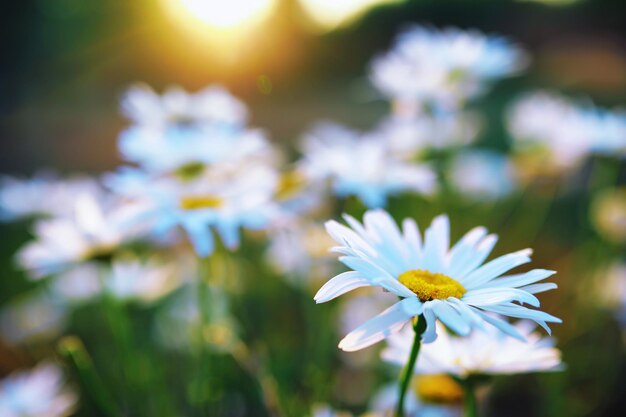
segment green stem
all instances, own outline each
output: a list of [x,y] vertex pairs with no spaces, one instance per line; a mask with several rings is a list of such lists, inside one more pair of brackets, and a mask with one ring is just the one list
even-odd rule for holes
[[416,364],[421,345],[421,337],[426,329],[426,321],[422,315],[418,316],[414,325],[415,337],[408,361],[401,375],[400,382],[400,388],[398,401],[395,416],[398,417],[405,417],[404,408],[406,393],[412,379],[415,365]]
[[122,415],[116,402],[105,386],[102,380],[95,370],[92,360],[80,339],[74,336],[65,336],[59,343],[58,348],[59,352],[73,367],[76,371],[86,390],[98,408],[98,410],[108,417],[121,417]]
[[477,402],[475,390],[475,386],[474,381],[473,382],[470,376],[461,383],[464,391],[464,403],[465,417],[478,417],[477,406]]

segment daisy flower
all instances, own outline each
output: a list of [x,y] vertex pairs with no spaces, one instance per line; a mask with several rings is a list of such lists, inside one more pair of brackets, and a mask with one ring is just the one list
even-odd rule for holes
[[332,240],[325,231],[323,225],[300,218],[273,228],[269,232],[270,241],[266,256],[273,268],[282,274],[292,283],[296,285],[305,285],[311,281],[319,282],[320,278],[328,275],[335,263],[328,252],[328,245],[332,244]]
[[156,258],[151,258],[146,261],[142,261],[134,258],[119,258],[113,260],[110,270],[105,281],[105,285],[108,292],[118,299],[130,301],[135,300],[145,303],[149,303],[159,299],[173,291],[180,284],[177,273],[177,267],[172,263],[167,263]]
[[239,125],[245,123],[247,116],[247,110],[244,104],[231,95],[228,91],[219,86],[210,86],[196,93],[189,93],[178,87],[169,87],[161,96],[148,86],[141,84],[132,87],[126,92],[121,102],[122,112],[137,125],[160,128],[170,125],[188,125],[196,123],[217,123],[229,125]]
[[[499,374],[513,374],[562,370],[561,353],[555,346],[555,341],[551,338],[545,338],[535,331],[536,324],[523,319],[514,325],[517,332],[525,337],[526,341],[508,337],[492,327],[487,327],[482,331],[476,331],[465,337],[457,337],[449,334],[441,324],[437,324],[439,337],[434,343],[423,346],[414,371],[419,374],[447,374],[465,378],[470,375]],[[388,337],[388,347],[382,351],[381,357],[388,362],[403,366],[409,356],[414,337],[413,329],[407,326],[400,332]]]
[[51,363],[41,363],[35,369],[12,374],[0,382],[0,414],[4,417],[62,417],[69,416],[75,408],[78,398],[74,392],[64,385],[62,372],[59,367]]
[[41,220],[35,224],[35,240],[29,243],[17,253],[18,263],[30,273],[33,278],[39,279],[52,274],[57,273],[77,264],[108,255],[121,244],[137,236],[140,232],[140,225],[129,226],[128,220],[133,217],[134,207],[117,202],[109,202],[98,199],[94,196],[85,194],[79,197],[73,207],[73,215]]
[[473,143],[481,130],[481,121],[479,116],[472,112],[465,111],[430,115],[423,114],[409,119],[393,116],[382,121],[378,126],[376,131],[388,145],[392,153],[403,159],[412,159],[422,151],[426,149],[444,149],[463,146]]
[[527,60],[525,53],[502,37],[485,35],[477,31],[465,31],[455,28],[449,28],[440,30],[416,25],[400,34],[389,52],[376,58],[372,64],[370,77],[373,84],[384,94],[401,103],[432,103],[443,108],[455,108],[464,101],[480,94],[485,90],[486,84],[496,79],[519,72],[526,66]]
[[493,151],[485,150],[469,150],[457,154],[452,160],[447,173],[448,180],[456,191],[466,197],[473,200],[487,201],[504,197],[512,192],[515,186],[514,170],[510,161],[503,155]]
[[436,175],[430,167],[424,164],[420,165],[404,162],[390,152],[383,137],[375,136],[364,136],[337,125],[325,124],[317,127],[305,138],[304,149],[304,157],[301,163],[302,170],[315,181],[329,181],[335,194],[341,197],[352,195],[357,196],[366,206],[375,208],[384,206],[389,196],[404,192],[415,192],[423,194],[430,194],[434,191],[436,183]]
[[484,264],[498,238],[494,235],[488,235],[484,226],[472,229],[449,249],[449,220],[445,215],[438,216],[426,230],[423,241],[414,219],[404,219],[401,230],[386,211],[372,210],[365,213],[363,225],[349,215],[344,216],[349,228],[334,221],[327,222],[327,231],[339,245],[332,250],[342,254],[340,261],[353,270],[335,276],[322,287],[314,297],[317,303],[326,302],[356,288],[367,286],[379,286],[402,299],[377,316],[350,333],[340,342],[339,347],[347,351],[355,351],[372,345],[401,330],[403,326],[418,315],[427,323],[421,341],[429,344],[437,338],[436,320],[439,320],[456,333],[466,336],[475,328],[483,328],[486,322],[514,337],[524,339],[517,329],[506,322],[487,313],[491,312],[510,317],[531,319],[550,331],[547,322],[561,323],[560,319],[539,310],[534,310],[521,305],[539,306],[539,301],[533,294],[556,288],[554,283],[535,284],[554,274],[554,271],[539,269],[520,274],[501,276],[515,267],[530,262],[531,250],[527,249],[501,256]]
[[167,236],[180,227],[186,232],[197,253],[201,256],[209,256],[213,251],[215,244],[211,229],[215,230],[227,248],[234,249],[239,245],[239,229],[243,227],[255,230],[267,228],[280,211],[273,198],[278,184],[278,175],[274,169],[262,164],[250,164],[244,168],[237,166],[221,166],[207,167],[200,173],[190,178],[179,176],[163,176],[155,177],[140,170],[126,169],[105,178],[105,183],[116,192],[131,199],[142,209],[136,218],[137,222],[147,222],[154,236]]
[[[463,413],[460,405],[463,395],[462,388],[447,375],[430,375],[425,377],[417,376],[413,379],[413,389],[407,392],[405,408],[406,415],[412,417],[461,417]],[[373,397],[370,407],[376,416],[384,417],[392,416],[398,399],[398,390],[394,383],[381,387]]]
[[61,179],[55,173],[43,172],[28,179],[11,177],[0,177],[0,219],[13,220],[20,218],[36,216],[60,216],[71,215],[73,204],[82,194],[99,195],[104,193],[102,187],[93,179],[86,177],[78,176],[65,179]]
[[223,162],[237,162],[248,158],[263,159],[271,159],[272,151],[268,142],[261,130],[243,129],[234,129],[217,125],[203,125],[184,129],[176,129],[165,131],[149,127],[131,127],[121,134],[119,141],[120,152],[125,160],[132,162],[151,172],[169,172],[205,164],[213,164]]
[[557,173],[577,166],[584,157],[591,152],[591,140],[588,124],[574,104],[565,98],[549,92],[535,92],[522,97],[512,105],[508,112],[507,123],[508,129],[513,139],[513,147],[516,152],[528,157],[521,162],[533,165],[525,167],[531,170],[538,169],[549,174],[552,171]]

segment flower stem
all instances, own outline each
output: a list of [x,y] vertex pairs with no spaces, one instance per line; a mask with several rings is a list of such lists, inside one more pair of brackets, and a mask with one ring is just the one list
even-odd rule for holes
[[421,337],[426,328],[426,321],[421,315],[416,318],[414,326],[415,336],[409,359],[401,375],[400,382],[400,388],[395,417],[405,417],[404,408],[406,393],[412,379],[415,366],[421,345]]
[[109,417],[121,417],[122,413],[119,408],[117,403],[106,387],[102,380],[94,368],[92,360],[80,339],[74,336],[65,336],[59,343],[58,348],[59,352],[73,367],[77,373],[80,380],[87,392],[98,408],[102,415]]
[[471,377],[467,377],[461,384],[463,388],[464,392],[464,403],[465,417],[478,417],[477,406],[477,402],[475,390],[475,386],[474,382]]

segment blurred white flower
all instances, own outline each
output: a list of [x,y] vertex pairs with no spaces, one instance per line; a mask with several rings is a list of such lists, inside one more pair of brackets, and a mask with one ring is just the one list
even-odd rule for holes
[[81,176],[62,179],[52,173],[40,173],[29,179],[24,179],[12,177],[0,177],[0,219],[13,220],[19,218],[34,216],[63,216],[71,214],[74,202],[83,194],[98,195],[103,193],[102,187],[93,179]]
[[328,247],[332,242],[322,225],[303,219],[299,219],[271,229],[269,233],[270,241],[267,253],[269,263],[287,279],[294,284],[300,284],[317,280],[329,274],[335,265],[334,258],[328,251]]
[[514,149],[524,152],[533,152],[546,157],[548,161],[538,161],[538,163],[549,163],[559,169],[566,169],[574,167],[590,150],[590,138],[587,131],[587,125],[572,103],[561,97],[547,92],[538,92],[526,95],[513,104],[509,112],[507,121],[509,130],[514,140],[513,145]]
[[214,241],[211,229],[215,230],[226,247],[233,249],[239,245],[239,231],[241,227],[257,230],[266,228],[280,211],[274,199],[278,184],[278,174],[272,167],[262,164],[252,164],[245,166],[222,166],[208,167],[191,178],[187,178],[175,175],[155,177],[137,169],[127,169],[108,175],[104,182],[116,192],[133,200],[143,209],[141,215],[137,216],[138,221],[150,223],[154,235],[165,235],[180,227],[186,231],[197,253],[201,256],[208,256],[214,250]]
[[[524,337],[525,341],[507,337],[496,329],[491,327],[476,331],[465,337],[458,337],[448,334],[442,324],[438,324],[438,338],[434,343],[423,346],[414,371],[419,374],[446,374],[459,376],[464,378],[470,375],[497,374],[512,374],[562,370],[561,353],[555,346],[555,340],[545,337],[534,331],[536,326],[533,322],[521,320],[514,325],[516,331]],[[414,330],[408,325],[402,331],[394,334],[387,339],[388,347],[381,353],[382,359],[403,367],[408,359],[414,338]]]
[[67,320],[67,311],[65,304],[43,292],[37,292],[24,295],[6,304],[0,313],[0,332],[3,339],[15,344],[34,342],[53,338],[59,335],[64,328]]
[[115,297],[121,300],[131,301],[136,300],[145,303],[149,303],[159,299],[176,289],[180,283],[177,267],[173,262],[169,263],[155,257],[144,262],[135,258],[121,258],[113,260],[110,271],[105,279],[105,284],[107,291]]
[[507,124],[512,137],[514,150],[528,156],[522,162],[526,164],[523,168],[549,174],[553,171],[557,173],[574,168],[590,153],[600,153],[614,156],[623,155],[626,151],[626,114],[622,112],[613,112],[588,105],[579,105],[557,94],[540,91],[524,95],[511,106],[508,113]]
[[518,72],[526,66],[527,60],[525,53],[502,37],[485,35],[477,31],[465,31],[455,28],[437,29],[414,25],[400,34],[389,52],[380,56],[373,60],[370,75],[372,82],[382,93],[406,106],[433,104],[437,107],[449,109],[456,108],[466,100],[474,97],[484,92],[489,82]]
[[75,304],[90,301],[101,293],[102,288],[101,277],[101,270],[102,266],[94,262],[85,262],[72,267],[54,276],[49,284],[49,288],[52,296],[64,303]]
[[235,127],[205,124],[203,125],[163,130],[151,127],[131,127],[122,133],[119,140],[119,146],[122,156],[128,161],[136,163],[146,170],[156,172],[169,172],[189,167],[193,168],[198,165],[220,163],[242,163],[247,158],[259,158],[271,159],[272,151],[263,133],[259,130],[242,129]]
[[422,150],[431,148],[440,149],[463,146],[474,142],[481,128],[480,118],[475,113],[467,112],[453,112],[434,115],[423,114],[412,118],[389,117],[379,124],[377,131],[387,143],[393,154],[403,159],[412,159]]
[[626,111],[622,109],[613,111],[591,106],[581,110],[583,119],[584,117],[589,125],[588,131],[591,137],[591,148],[594,153],[612,156],[622,157],[626,155]]
[[431,195],[436,185],[436,175],[430,167],[424,164],[420,165],[404,162],[391,153],[385,142],[384,137],[376,136],[364,136],[335,124],[321,124],[305,137],[303,148],[304,155],[301,166],[306,175],[314,181],[329,181],[335,194],[341,197],[356,195],[366,206],[375,208],[384,206],[389,196],[404,192],[414,192]]
[[76,405],[78,398],[76,394],[65,385],[61,369],[53,363],[41,363],[32,370],[15,373],[0,381],[0,416],[5,417],[65,417],[71,415]]
[[129,226],[129,219],[133,217],[135,208],[117,201],[113,203],[97,199],[96,196],[84,194],[77,198],[73,207],[73,213],[69,216],[39,220],[34,227],[35,240],[29,243],[19,251],[17,255],[20,266],[27,270],[33,278],[38,279],[51,274],[60,272],[73,265],[103,256],[109,255],[117,246],[134,237],[141,231],[138,225]]
[[195,94],[189,94],[180,89],[170,88],[161,97],[147,87],[139,86],[131,89],[122,101],[122,107],[125,112],[135,123],[120,135],[119,148],[122,155],[127,161],[136,163],[148,171],[159,173],[181,170],[199,170],[203,164],[230,163],[244,163],[245,158],[264,159],[274,158],[273,151],[263,133],[257,129],[248,129],[245,124],[247,111],[244,105],[221,87],[211,86]]
[[515,186],[515,179],[513,166],[505,156],[494,151],[482,150],[469,150],[458,153],[453,159],[447,172],[448,180],[456,191],[470,199],[477,200],[485,200],[501,198],[511,193]]
[[521,274],[502,276],[506,272],[530,261],[531,250],[527,249],[507,254],[483,264],[497,241],[496,235],[488,235],[485,227],[477,227],[468,232],[457,244],[449,248],[449,219],[445,216],[438,216],[426,230],[423,243],[416,223],[411,219],[405,219],[401,231],[390,215],[382,210],[370,210],[365,213],[363,225],[349,215],[343,216],[350,227],[344,226],[335,221],[327,222],[327,231],[339,245],[332,250],[341,254],[340,261],[353,270],[338,275],[326,283],[315,296],[316,303],[326,302],[359,287],[379,286],[401,298],[399,302],[351,332],[340,342],[339,347],[347,351],[360,350],[378,342],[401,330],[403,326],[421,314],[427,323],[421,342],[432,343],[438,336],[435,324],[438,319],[456,333],[466,336],[475,328],[483,329],[485,322],[512,336],[524,340],[524,336],[507,322],[486,313],[493,312],[510,317],[531,319],[550,331],[546,322],[561,322],[561,320],[542,311],[529,309],[520,304],[541,305],[533,294],[556,288],[554,283],[535,284],[554,274],[554,271],[537,269]]
[[[429,402],[428,399],[420,398],[420,388],[416,381],[413,382],[414,390],[408,390],[405,399],[405,412],[408,417],[461,417],[463,414],[460,406],[458,403],[458,387],[452,395],[456,397],[454,402],[443,402],[439,397],[437,402]],[[393,415],[398,400],[399,392],[397,384],[390,384],[383,387],[374,395],[370,405],[371,411],[382,417],[389,417]],[[433,382],[437,383],[437,388],[440,392],[449,388],[449,384],[442,384],[440,380]],[[450,394],[449,392],[444,394]]]
[[244,104],[231,95],[228,91],[219,86],[210,86],[196,93],[189,93],[178,87],[170,87],[160,96],[148,86],[140,84],[130,88],[125,94],[121,103],[123,113],[135,123],[147,127],[162,128],[173,125],[187,125],[197,123],[217,123],[231,125],[239,125],[245,123],[247,118],[247,110]]

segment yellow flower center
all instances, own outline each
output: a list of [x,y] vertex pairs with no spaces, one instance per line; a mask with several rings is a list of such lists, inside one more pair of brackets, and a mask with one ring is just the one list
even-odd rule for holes
[[286,172],[281,175],[279,179],[277,187],[276,196],[278,200],[284,200],[289,198],[298,193],[303,188],[306,183],[306,178],[301,172],[295,171]]
[[186,196],[180,199],[180,207],[184,210],[191,210],[209,208],[220,208],[223,204],[223,200],[217,196],[207,195],[202,195],[198,196]]
[[445,375],[423,375],[415,378],[414,387],[417,396],[423,401],[428,403],[445,404],[451,404],[460,403],[463,398],[463,391],[460,385],[453,379],[449,376]]
[[464,287],[457,281],[441,273],[435,273],[425,270],[410,270],[399,275],[399,281],[417,295],[421,301],[428,301],[436,299],[446,299],[449,297],[461,298],[466,291]]

